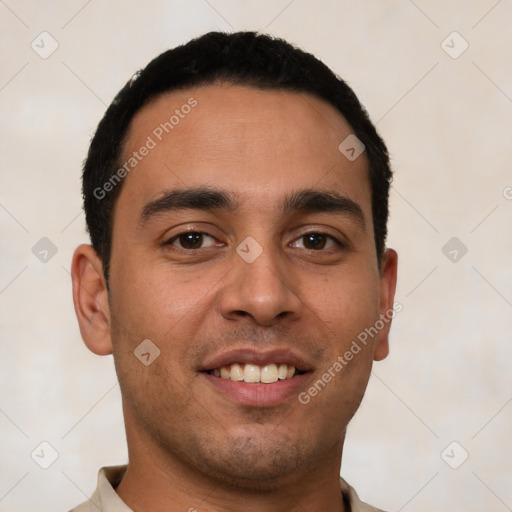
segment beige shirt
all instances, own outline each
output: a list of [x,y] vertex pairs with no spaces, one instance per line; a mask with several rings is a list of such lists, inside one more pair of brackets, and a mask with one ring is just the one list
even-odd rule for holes
[[[121,499],[114,490],[120,482],[126,469],[126,466],[103,467],[99,472],[97,488],[89,500],[69,512],[133,512]],[[347,512],[384,512],[381,510],[373,507],[361,501],[352,487],[340,478],[341,490]]]

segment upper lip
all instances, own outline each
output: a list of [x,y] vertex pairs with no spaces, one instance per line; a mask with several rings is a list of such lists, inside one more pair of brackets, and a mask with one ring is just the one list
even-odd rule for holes
[[276,348],[269,350],[259,350],[253,347],[242,348],[234,349],[215,355],[210,358],[201,366],[200,371],[207,371],[237,363],[246,363],[260,366],[264,366],[271,363],[292,365],[298,369],[305,372],[313,369],[312,365],[306,361],[306,359],[295,352],[294,350],[285,348]]

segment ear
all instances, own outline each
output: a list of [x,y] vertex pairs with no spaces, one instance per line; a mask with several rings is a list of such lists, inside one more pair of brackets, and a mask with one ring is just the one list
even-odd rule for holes
[[73,256],[71,269],[73,288],[73,298],[75,310],[80,329],[81,335],[87,347],[94,353],[100,355],[112,354],[112,345],[110,327],[110,315],[108,299],[108,293],[104,276],[102,262],[94,249],[89,245],[83,244],[76,249]]
[[374,360],[377,361],[383,360],[389,353],[389,333],[391,325],[391,321],[395,314],[394,301],[397,277],[398,254],[393,249],[387,249],[384,254],[381,265],[380,280],[379,288],[380,294],[380,302],[379,306],[380,318],[384,325],[379,331],[374,353]]

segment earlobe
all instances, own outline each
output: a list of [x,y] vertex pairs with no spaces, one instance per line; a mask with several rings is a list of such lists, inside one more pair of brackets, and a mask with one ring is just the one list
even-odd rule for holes
[[103,273],[103,266],[101,260],[91,245],[83,244],[76,248],[73,256],[71,268],[74,306],[82,337],[87,347],[94,353],[100,355],[112,354],[112,347],[110,327],[110,314],[108,300],[108,293]]
[[379,287],[380,295],[380,303],[379,307],[380,313],[380,319],[383,325],[382,329],[380,329],[374,352],[374,360],[379,361],[385,359],[389,353],[389,335],[392,319],[395,315],[394,304],[394,300],[397,278],[397,274],[398,254],[392,249],[388,249],[384,252],[381,268],[380,283]]

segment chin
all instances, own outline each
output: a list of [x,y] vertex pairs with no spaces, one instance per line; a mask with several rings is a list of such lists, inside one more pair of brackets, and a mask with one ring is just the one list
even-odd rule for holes
[[285,440],[268,432],[264,439],[251,435],[241,436],[230,440],[225,447],[204,446],[202,451],[206,448],[202,461],[207,466],[206,471],[212,476],[226,485],[233,486],[250,491],[272,490],[282,485],[283,480],[292,477],[293,473],[307,465],[310,458],[303,451],[303,444],[295,440]]

